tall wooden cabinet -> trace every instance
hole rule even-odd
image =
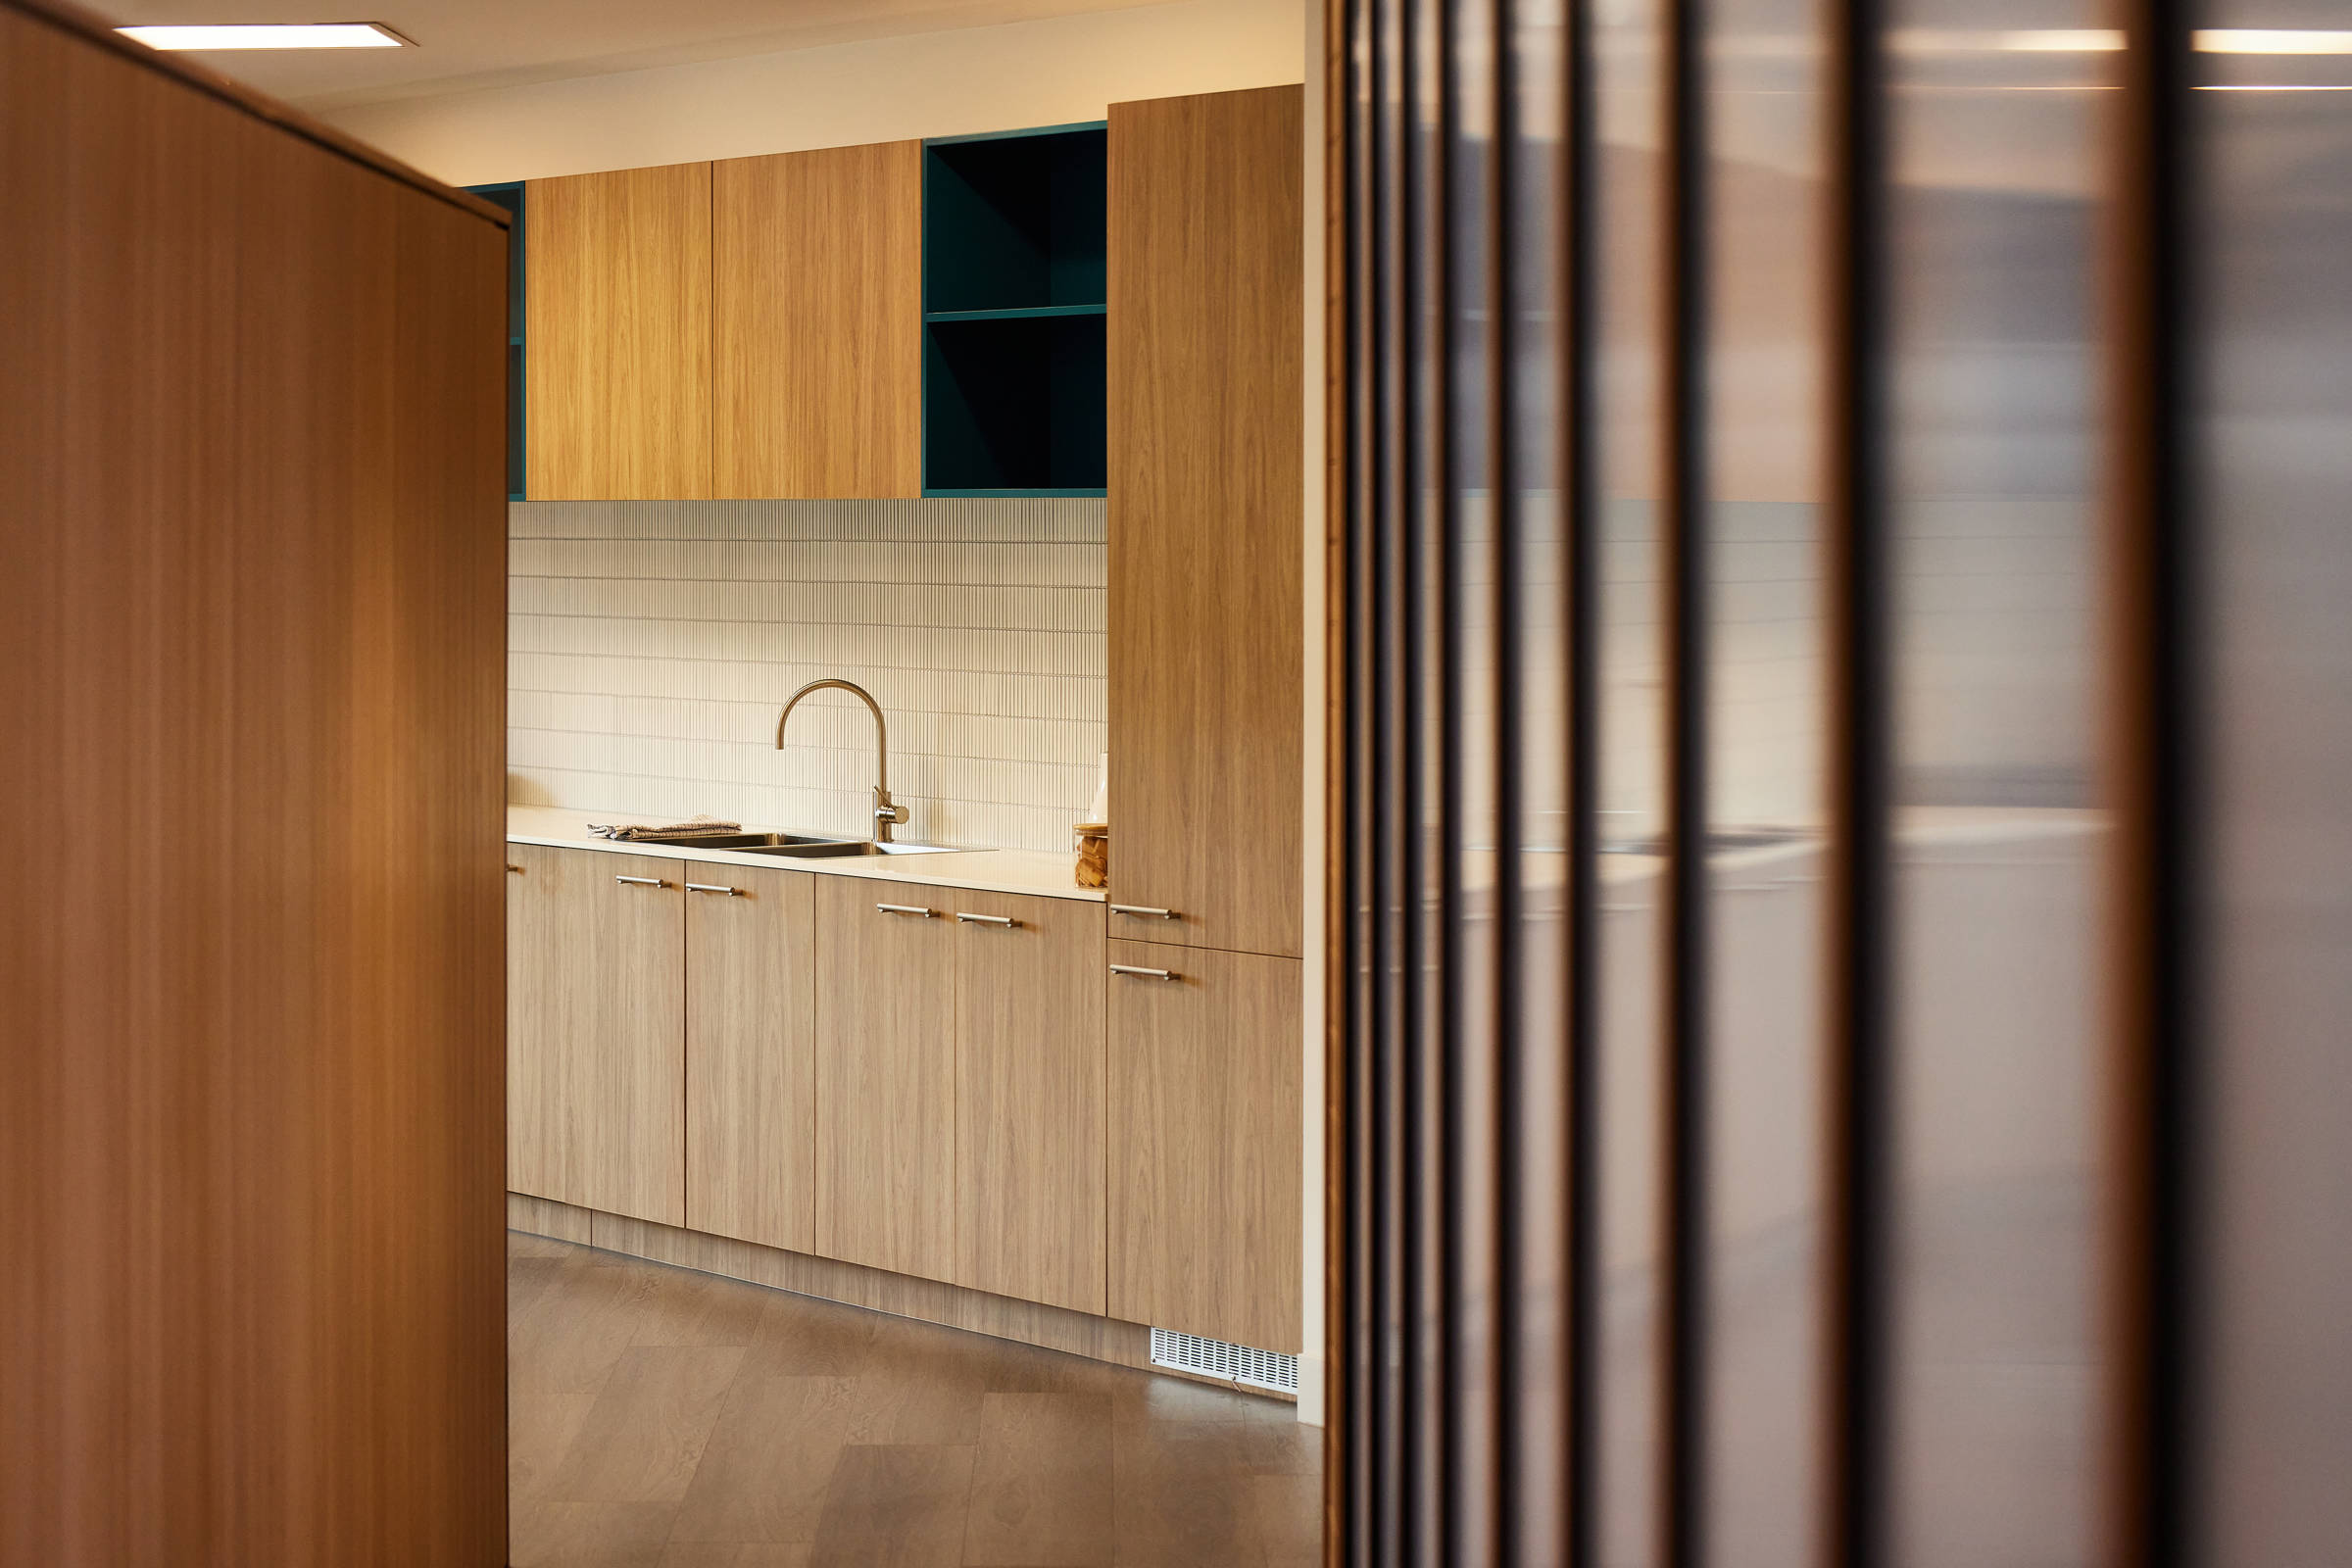
[[[535,500],[701,499],[712,496],[712,237],[711,164],[697,163],[531,180],[526,183],[526,401],[528,496]]]
[[[508,916],[510,974],[508,1027],[509,1188],[514,1192],[675,1226],[686,1223],[683,1018],[685,899],[677,860],[509,845]]]
[[[1302,368],[1301,89],[1294,86],[1112,105],[1109,129],[1109,688],[1111,797],[1116,824],[1110,881],[1112,936],[1297,957],[1301,938],[1302,658]],[[1167,915],[1119,913],[1118,905],[1169,911]]]
[[[1108,1010],[1111,1099],[1110,1311],[1116,1316],[1276,1350],[1300,1348],[1302,776],[1302,90],[1284,87],[1111,106],[1109,153],[1110,352],[1109,668],[1111,964],[1152,973],[1112,975]]]
[[[808,873],[681,861],[669,863],[684,881],[686,917],[684,1024],[686,1174],[685,1222],[694,1229],[798,1251],[815,1250],[814,877]]]
[[[915,498],[922,490],[922,206],[920,142],[904,141],[721,161],[712,167],[716,340],[714,494],[722,497]]]

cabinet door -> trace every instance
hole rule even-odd
[[[932,1279],[951,1280],[955,1269],[955,968],[953,894],[943,889],[865,878],[826,877],[817,884],[817,1081],[816,1250],[822,1255]]]
[[[1091,902],[959,892],[955,895],[956,964],[956,1284],[1099,1314],[1106,1311],[1106,1056],[1104,1027],[1105,938],[1102,906]]]
[[[679,860],[509,844],[509,862],[522,869],[509,878],[509,1186],[512,1191],[674,1226],[684,1224],[683,984],[684,908]]]
[[[1111,914],[1112,936],[1297,956],[1301,941],[1302,646],[1301,89],[1295,86],[1111,105],[1109,124],[1108,665],[1113,903],[1174,910],[1175,919]]]
[[[713,169],[716,311],[715,494],[724,497],[855,498],[915,497],[921,494],[921,147],[906,141],[721,161]]]
[[[526,182],[526,463],[529,499],[703,499],[711,491],[711,165],[700,163],[534,180]]]
[[[686,873],[686,1223],[695,1229],[807,1253],[814,1249],[814,1139],[815,1129],[813,881],[809,873],[687,863]]]
[[[1114,1317],[1295,1354],[1300,1348],[1301,1145],[1300,965],[1298,960],[1112,940],[1108,963],[1171,975],[1109,974],[1111,1121],[1109,1312]]]

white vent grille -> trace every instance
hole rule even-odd
[[[1152,1360],[1153,1364],[1295,1396],[1298,1390],[1298,1360],[1296,1354],[1268,1351],[1154,1327],[1152,1331]]]

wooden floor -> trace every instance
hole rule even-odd
[[[1297,1424],[1290,1405],[521,1234],[510,1234],[512,1564],[523,1568],[845,1568],[852,1564],[1040,1568],[1128,1565],[1302,1568],[1319,1561],[1321,1430]]]

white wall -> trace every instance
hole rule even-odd
[[[930,33],[363,106],[324,115],[336,125],[451,183],[465,184],[1097,120],[1116,102],[1300,81],[1304,57],[1300,0],[1180,0],[1166,5]]]

